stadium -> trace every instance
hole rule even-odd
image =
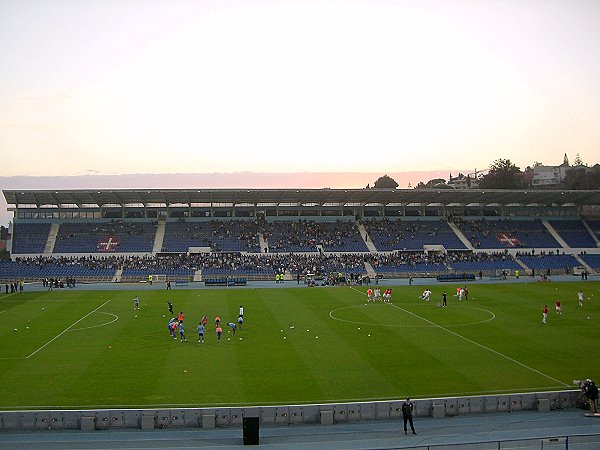
[[[203,189],[157,190],[3,190],[12,218],[7,246],[11,259],[0,263],[2,331],[0,335],[0,357],[3,361],[0,430],[9,430],[233,429],[254,426],[280,428],[285,425],[389,423],[400,418],[403,398],[414,398],[416,418],[469,417],[505,412],[564,411],[575,413],[582,394],[572,380],[598,377],[600,364],[596,362],[600,256],[600,191],[376,189]],[[186,313],[185,334],[172,336],[165,330],[170,314]],[[568,448],[591,448],[598,435],[572,436]],[[392,292],[390,302],[368,302],[367,289]],[[208,317],[205,341],[197,339],[196,325],[204,315]],[[211,321],[220,315],[225,331],[218,341]],[[365,447],[415,445],[385,441]],[[242,323],[235,326],[241,304],[245,309]],[[430,302],[422,299],[424,288],[433,291]],[[547,324],[541,310],[546,304],[551,308]],[[167,301],[175,305],[175,312],[167,310]],[[442,306],[442,291],[449,307]],[[541,436],[555,436],[547,429]]]

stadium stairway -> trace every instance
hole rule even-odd
[[[471,243],[464,235],[454,223],[448,220],[448,224],[453,231],[467,248],[469,250],[473,251],[474,249],[473,245]]]
[[[556,231],[547,220],[543,220],[542,222],[545,227],[548,231],[561,246],[564,250],[566,248],[570,248],[569,246]]]
[[[524,269],[525,273],[528,273],[530,271],[529,267],[526,266],[519,258],[515,256],[514,258],[515,262],[516,262]]]
[[[44,248],[44,254],[45,256],[49,256],[53,253],[56,240],[60,225],[55,223],[54,222],[51,226],[48,236],[48,238]]]
[[[590,266],[578,255],[576,254],[571,255],[583,266],[588,273],[589,274],[595,274],[598,272],[595,270]]]
[[[375,279],[377,275],[376,272],[373,267],[370,263],[365,261],[364,264],[366,272],[367,272],[367,276],[372,279]]]
[[[582,222],[585,227],[588,231],[596,243],[596,247],[600,247],[600,241],[594,232],[589,225],[586,220],[582,219]]]
[[[121,282],[121,281],[123,270],[122,268],[119,268],[115,273],[114,277],[113,275],[112,281],[113,283],[117,283]]]
[[[370,253],[375,253],[378,251],[377,250],[371,239],[368,239],[368,234],[366,229],[362,223],[358,223],[358,229],[360,234],[368,249]],[[369,276],[371,276],[370,273]]]
[[[152,252],[154,254],[159,253],[162,249],[165,234],[166,226],[166,219],[162,218],[159,218],[156,231]]]
[[[268,244],[264,237],[263,233],[258,233],[259,243],[261,251],[261,253],[267,253],[268,251]]]

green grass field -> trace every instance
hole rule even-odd
[[[60,290],[0,296],[0,409],[145,407],[290,404],[468,395],[564,389],[572,387],[573,378],[600,378],[600,362],[597,356],[600,334],[597,324],[600,313],[600,283],[554,283],[470,285],[470,300],[459,303],[453,295],[456,285],[432,286],[432,302],[417,299],[424,286],[395,286],[391,304],[366,304],[365,288],[341,287],[172,290],[109,291]],[[167,333],[167,299],[172,299],[176,311],[185,311],[187,343],[172,340]],[[212,322],[217,313],[224,322],[235,321],[240,304],[245,306],[245,324],[235,338],[225,331],[221,344],[217,344]],[[210,319],[205,344],[198,344],[195,327],[204,314]],[[437,307],[444,288],[448,291],[449,308]],[[583,308],[577,305],[577,290],[583,288],[587,301]],[[541,324],[543,304],[550,307],[549,324]],[[559,317],[554,311],[554,300],[561,299],[564,313]],[[133,311],[133,296],[139,295],[141,310]]]

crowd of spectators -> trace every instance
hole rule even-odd
[[[236,250],[241,251],[260,252],[260,247],[258,239],[259,228],[258,221],[238,220],[199,222],[187,222],[183,220],[177,222],[167,223],[165,231],[165,238],[163,242],[163,251],[187,251],[188,247],[194,246],[201,247],[210,247],[215,252]]]
[[[86,268],[85,276],[99,275],[112,277],[120,270],[132,270],[154,274],[178,272],[190,277],[196,270],[205,274],[254,276],[270,278],[276,274],[288,273],[295,279],[304,279],[308,276],[325,277],[331,274],[342,274],[353,281],[368,276],[367,268],[370,264],[377,274],[392,273],[442,273],[453,269],[485,271],[501,268],[516,270],[520,269],[517,258],[529,267],[539,270],[546,261],[552,262],[551,258],[564,258],[569,255],[558,255],[554,252],[522,252],[516,259],[507,252],[479,252],[460,251],[447,253],[437,252],[348,253],[338,254],[274,253],[265,254],[221,253],[164,254],[153,256],[124,256],[120,255],[64,257],[42,256],[22,258],[0,264],[0,279],[13,278],[20,273],[61,274],[70,274],[69,268]],[[561,260],[555,263],[559,268],[572,267],[575,262]]]
[[[446,261],[450,264],[457,262],[497,262],[510,261],[515,259],[508,253],[503,251],[501,252],[456,252],[448,253],[446,257]]]
[[[446,260],[446,255],[442,253],[431,253],[409,252],[396,252],[389,254],[371,254],[365,259],[375,268],[386,266],[400,266],[405,265],[414,266],[426,264],[445,264]]]
[[[266,222],[262,231],[265,239],[268,243],[269,251],[273,253],[296,251],[313,252],[317,251],[317,246],[321,246],[327,251],[345,252],[350,251],[368,251],[354,221],[317,222],[313,220],[300,220],[298,221],[286,221]]]
[[[35,256],[37,257],[15,258],[15,262],[23,266],[36,267],[42,268],[50,265],[62,267],[69,266],[73,266],[84,267],[90,269],[118,269],[123,258],[112,256],[97,256],[99,257],[87,256],[68,257],[62,256],[58,257],[50,256]]]

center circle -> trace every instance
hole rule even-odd
[[[482,308],[464,305],[442,308],[430,303],[415,303],[398,305],[385,303],[370,303],[338,308],[329,312],[329,316],[334,320],[359,325],[366,325],[384,327],[417,328],[428,328],[462,326],[481,324],[494,320],[496,315],[492,312]],[[454,313],[460,311],[460,314],[447,314],[451,311]]]

